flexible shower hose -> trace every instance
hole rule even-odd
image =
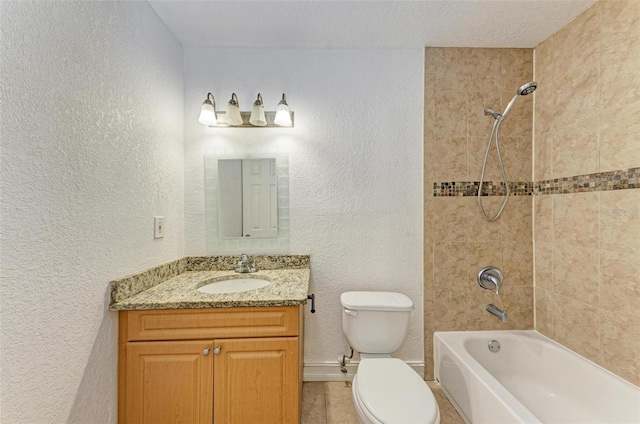
[[[493,222],[497,220],[501,215],[507,203],[510,194],[509,185],[506,175],[503,162],[500,151],[499,144],[499,128],[504,117],[501,116],[496,119],[493,125],[483,163],[479,187],[478,190],[478,205],[482,215],[486,221]],[[501,169],[502,176],[506,189],[506,197],[500,208],[495,216],[491,218],[487,215],[482,205],[481,199],[482,197],[482,186],[483,184],[487,161],[491,146],[495,135],[495,141],[499,164]]]

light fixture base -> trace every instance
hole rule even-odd
[[[274,111],[265,111],[265,115],[267,123],[267,126],[254,126],[249,123],[251,112],[247,111],[240,111],[243,122],[242,125],[234,126],[229,125],[225,123],[226,112],[222,111],[217,112],[218,124],[214,126],[208,126],[211,128],[294,128],[294,112],[290,110],[291,122],[291,126],[281,126],[274,123],[276,112]]]

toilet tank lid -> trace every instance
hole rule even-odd
[[[379,292],[357,291],[343,292],[340,298],[342,306],[347,309],[356,310],[391,311],[411,311],[413,308],[413,303],[409,297],[401,293],[393,292]]]

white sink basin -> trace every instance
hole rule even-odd
[[[270,281],[261,279],[247,278],[242,279],[231,279],[212,282],[197,289],[199,292],[212,294],[227,293],[236,293],[258,289],[266,286],[270,284]]]

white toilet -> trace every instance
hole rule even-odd
[[[354,403],[361,421],[366,424],[439,424],[440,420],[439,408],[433,394],[423,379],[402,360],[391,357],[391,353],[397,350],[403,342],[407,333],[410,314],[413,308],[413,302],[404,294],[392,292],[354,292],[343,292],[340,298],[343,309],[343,331],[352,348],[360,353],[360,363],[352,385]]]

